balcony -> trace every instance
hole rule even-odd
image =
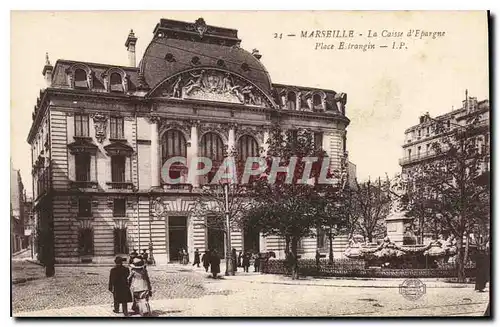
[[[166,184],[167,183],[163,184],[162,183],[163,190],[167,192],[184,192],[186,193],[191,192],[193,188],[192,184],[186,183]]]
[[[73,188],[84,189],[97,189],[98,183],[94,181],[70,181],[70,188],[75,189]]]
[[[399,165],[403,166],[406,165],[434,158],[443,155],[443,153],[437,153],[434,151],[426,151],[419,154],[408,157],[405,157],[401,159],[399,159]]]
[[[106,182],[106,185],[111,189],[132,190],[133,190],[133,183],[129,182]]]

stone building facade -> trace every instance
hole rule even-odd
[[[10,173],[10,214],[11,234],[10,232],[11,240],[11,253],[16,253],[28,247],[29,243],[28,238],[25,234],[25,230],[29,217],[31,207],[29,202],[27,201],[26,192],[21,177],[20,171],[13,168],[12,164],[11,162]]]
[[[37,222],[38,258],[43,261],[53,256],[59,262],[101,261],[132,250],[153,248],[156,262],[170,262],[178,260],[178,250],[185,247],[191,255],[195,249],[219,248],[224,241],[221,233],[206,228],[205,218],[192,215],[193,205],[200,193],[200,187],[209,182],[213,175],[191,178],[175,165],[167,172],[162,172],[163,162],[174,156],[186,157],[188,164],[193,157],[202,156],[212,158],[215,169],[232,148],[241,160],[248,156],[258,156],[261,150],[265,150],[271,124],[278,122],[286,129],[307,129],[315,133],[315,140],[329,153],[331,169],[342,171],[346,169],[346,128],[349,123],[346,113],[346,95],[329,90],[272,83],[258,51],[247,52],[241,48],[237,30],[206,25],[202,18],[193,23],[162,19],[153,30],[153,38],[137,66],[135,56],[136,37],[131,30],[125,44],[131,63],[126,67],[59,59],[53,66],[48,59],[42,71],[48,86],[40,92],[33,114],[33,122],[28,138],[32,153],[34,189],[33,204]],[[236,230],[231,233],[233,247],[239,251],[247,245],[250,238],[259,240],[251,245],[255,251],[275,251],[283,257],[284,241],[275,237],[247,236]],[[313,257],[318,246],[324,244],[324,239],[306,239],[301,242],[302,255]],[[181,178],[181,184],[166,184],[162,176],[166,173],[172,178]],[[343,251],[344,245],[338,245],[338,252]]]
[[[432,118],[428,113],[419,118],[419,123],[405,130],[405,140],[402,146],[403,150],[403,157],[399,162],[402,168],[402,173],[408,173],[414,168],[425,162],[431,161],[435,159],[440,155],[432,149],[433,142],[440,142],[443,136],[450,135],[460,130],[461,126],[466,126],[473,123],[478,126],[472,136],[475,140],[475,143],[481,153],[484,154],[484,163],[483,167],[484,171],[489,171],[490,155],[490,120],[489,116],[490,108],[488,100],[478,101],[476,97],[469,97],[467,90],[461,108],[453,110],[443,115]],[[441,122],[444,128],[443,131],[435,129],[436,122]]]

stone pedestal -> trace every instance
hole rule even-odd
[[[406,231],[405,225],[410,222],[411,222],[411,218],[406,217],[404,211],[399,213],[394,213],[389,215],[385,220],[386,221],[387,235],[392,242],[398,245],[403,245],[403,239]]]

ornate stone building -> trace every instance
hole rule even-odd
[[[220,248],[223,243],[222,233],[206,228],[205,217],[195,217],[191,210],[202,185],[208,183],[229,149],[236,149],[239,160],[258,155],[265,148],[269,128],[274,121],[289,129],[305,128],[315,133],[315,140],[330,154],[332,170],[346,170],[346,128],[349,123],[345,113],[346,95],[329,90],[272,83],[258,51],[247,52],[240,47],[237,30],[206,25],[202,18],[193,23],[161,19],[153,31],[153,37],[137,67],[135,56],[136,38],[132,30],[125,43],[129,56],[129,66],[125,67],[60,59],[52,66],[48,59],[42,71],[48,85],[40,94],[33,113],[33,122],[28,138],[32,151],[34,190],[34,208],[36,215],[39,259],[43,261],[53,256],[58,261],[109,260],[114,255],[127,253],[133,249],[147,249],[151,244],[157,262],[176,261],[179,248],[187,248],[191,255],[197,247],[201,252],[210,247]],[[215,164],[208,176],[188,178],[179,166],[172,166],[168,172],[171,178],[181,178],[182,184],[166,184],[162,177],[161,167],[165,161],[174,156],[186,157],[188,164],[194,156],[210,157]],[[239,231],[232,231],[232,246],[238,250],[250,247],[262,251],[276,251],[282,256],[285,241],[272,237],[246,236]],[[308,239],[301,243],[303,254],[313,256],[318,245],[325,244],[324,240]]]
[[[403,157],[399,162],[402,168],[402,173],[407,173],[424,162],[428,162],[436,159],[440,156],[432,147],[433,142],[441,142],[443,136],[450,135],[460,130],[461,126],[466,126],[473,123],[478,125],[473,134],[471,134],[480,153],[484,154],[484,160],[483,171],[489,171],[489,164],[490,160],[489,149],[490,144],[489,117],[490,106],[488,100],[478,101],[476,97],[469,97],[466,90],[465,97],[462,103],[462,107],[442,115],[432,118],[428,113],[420,117],[418,124],[408,128],[405,132],[405,140],[402,146],[404,152]],[[440,122],[443,126],[445,130],[436,129],[436,122]]]

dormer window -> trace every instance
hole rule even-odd
[[[112,73],[110,76],[110,91],[113,92],[122,92],[124,91],[122,77],[119,73]]]
[[[296,96],[295,92],[291,91],[287,93],[287,105],[288,109],[292,110],[296,110],[296,105],[297,101],[296,100]]]
[[[313,99],[313,103],[314,109],[323,109],[323,103],[322,98],[320,94],[314,94]]]
[[[89,87],[87,77],[87,73],[82,69],[76,69],[74,73],[74,86],[75,88],[88,89]]]

